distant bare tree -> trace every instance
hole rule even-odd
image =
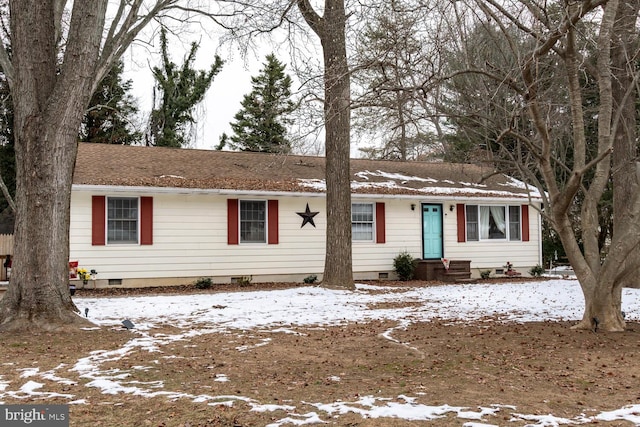
[[[432,33],[437,33],[438,19],[430,19],[439,13],[437,1],[433,6],[419,8],[414,0],[394,0],[371,6],[358,34],[354,49],[353,68],[354,93],[352,106],[356,131],[374,144],[361,149],[368,157],[403,160],[421,159],[441,153],[440,138],[442,131],[436,109],[432,105],[434,98],[430,91],[426,97],[423,87],[439,74],[441,56],[437,54],[439,39]]]

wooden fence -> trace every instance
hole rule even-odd
[[[13,255],[14,242],[14,238],[13,234],[0,234],[0,256]]]

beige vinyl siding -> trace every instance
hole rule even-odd
[[[473,273],[477,273],[481,270],[500,268],[506,265],[507,261],[511,262],[515,268],[526,272],[532,267],[541,263],[540,254],[541,241],[539,215],[533,207],[529,207],[529,219],[530,241],[489,240],[457,242],[457,224],[456,211],[450,212],[448,206],[452,204],[448,202],[445,206],[444,234],[445,238],[444,254],[446,258],[452,259],[471,260],[471,268]],[[477,205],[487,205],[496,204],[491,202],[472,200],[467,203]],[[509,201],[497,205],[521,205],[523,201]]]
[[[121,190],[116,193],[76,190],[72,192],[70,242],[70,259],[79,261],[80,267],[98,270],[98,280],[106,283],[106,279],[121,279],[135,282],[137,286],[147,284],[151,279],[164,280],[163,284],[190,283],[200,277],[211,277],[218,282],[228,282],[232,277],[252,276],[254,281],[299,280],[313,274],[320,279],[324,269],[325,251],[326,215],[325,198],[317,195],[303,196],[256,196],[222,195],[209,193],[181,194],[164,191],[155,194],[146,189],[144,196],[153,197],[153,245],[108,244],[104,246],[92,246],[91,196],[95,195],[134,197],[141,195]],[[353,203],[385,203],[385,243],[367,242],[353,241],[353,272],[357,279],[376,279],[379,273],[393,273],[393,258],[405,250],[417,259],[422,257],[422,218],[421,201],[414,198],[386,197],[382,198],[353,196]],[[509,260],[517,268],[522,267],[529,268],[539,263],[540,246],[539,217],[535,209],[530,208],[530,241],[486,241],[457,243],[457,212],[449,210],[449,206],[464,202],[429,200],[423,202],[442,205],[443,219],[444,258],[471,260],[472,271],[477,275],[480,270],[500,268]],[[278,200],[279,216],[279,244],[254,243],[227,245],[227,202],[229,198],[244,200]],[[308,202],[311,212],[320,212],[314,217],[315,229],[310,223],[301,228],[302,219],[296,212],[304,212]],[[472,200],[474,204],[490,204],[487,201]],[[504,204],[517,205],[523,202],[510,201]]]
[[[73,192],[72,197],[70,244],[71,259],[78,259],[81,267],[96,269],[99,273],[98,279],[180,277],[281,275],[285,269],[288,274],[308,275],[322,273],[324,261],[324,240],[325,226],[323,198],[315,198],[308,202],[312,211],[321,211],[314,219],[316,228],[308,224],[300,229],[302,218],[295,213],[304,211],[307,201],[301,198],[279,199],[279,244],[254,243],[227,245],[227,197],[215,195],[195,195],[145,194],[154,198],[153,246],[117,245],[91,246],[91,195],[95,193]],[[254,200],[268,200],[269,198],[250,197]]]
[[[354,273],[370,272],[375,273],[393,271],[393,259],[401,252],[406,251],[416,258],[421,257],[421,221],[419,209],[419,203],[406,199],[369,199],[353,198],[353,203],[381,202],[385,203],[385,214],[386,242],[382,244],[375,243],[375,233],[373,242],[353,242],[352,250],[353,254],[353,269]],[[411,210],[411,203],[416,205],[415,211]],[[373,218],[376,224],[377,218]],[[374,273],[373,278],[378,276]]]

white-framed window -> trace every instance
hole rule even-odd
[[[239,208],[240,220],[240,243],[266,243],[266,200],[254,201],[240,200]]]
[[[138,244],[139,240],[139,199],[136,197],[107,197],[107,243],[112,244]]]
[[[509,240],[516,241],[522,240],[521,231],[522,230],[521,221],[522,216],[521,213],[521,206],[509,206],[509,215],[508,219],[509,223]]]
[[[374,241],[374,203],[353,203],[351,216],[352,222],[352,240],[357,241]]]
[[[466,221],[467,241],[492,240],[500,240],[521,241],[521,206],[489,205],[466,205]]]

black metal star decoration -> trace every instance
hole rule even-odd
[[[301,227],[302,228],[308,223],[310,223],[314,228],[316,227],[313,218],[320,212],[311,212],[308,204],[307,202],[305,212],[297,212],[297,215],[302,216],[303,220]]]

